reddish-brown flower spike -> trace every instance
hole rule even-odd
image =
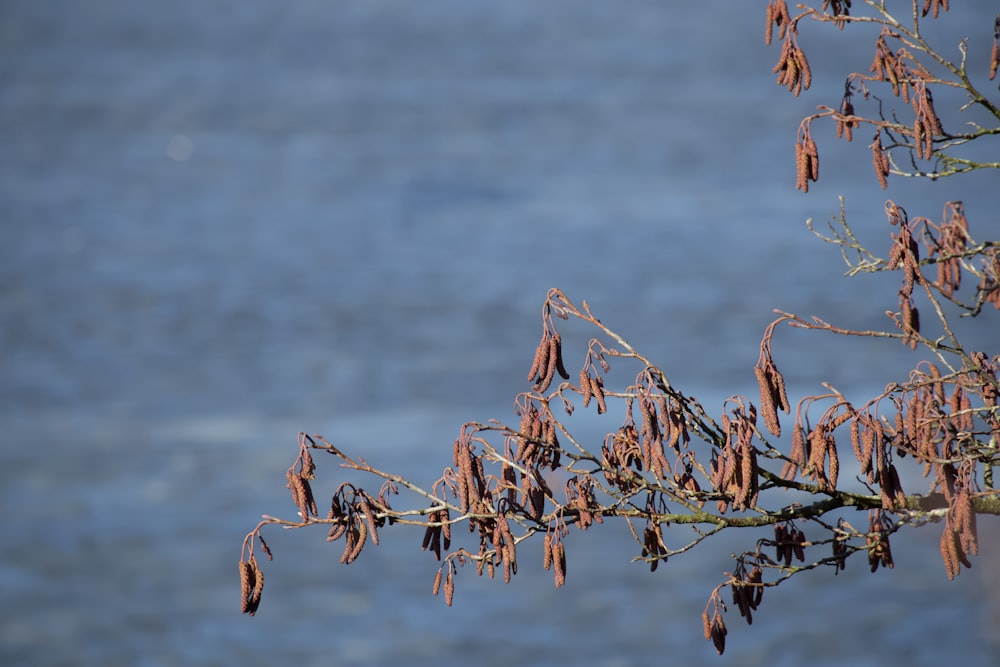
[[[555,584],[557,588],[565,585],[566,573],[566,556],[564,543],[560,540],[553,545],[553,550],[552,559],[554,572]]]
[[[775,402],[775,390],[765,369],[758,365],[754,369],[759,388],[761,408],[761,415],[769,432],[776,436],[781,436],[781,429],[776,407]]]
[[[555,363],[555,369],[562,379],[566,380],[570,377],[564,366],[562,357],[561,340],[561,335],[557,332],[553,334],[550,343],[550,355],[554,357]]]
[[[432,591],[434,596],[437,596],[439,593],[443,577],[443,573],[441,569],[438,569],[433,582],[433,586]]]
[[[548,368],[550,347],[549,340],[549,333],[546,328],[543,332],[542,338],[536,350],[528,376],[528,382],[535,382],[542,379]]]
[[[809,168],[809,177],[813,182],[818,181],[819,167],[818,150],[815,142],[810,136],[806,136],[804,143],[804,150],[809,160],[808,164]]]
[[[961,572],[958,560],[958,545],[956,537],[947,522],[940,539],[940,549],[947,576],[950,581]]]
[[[254,585],[255,575],[254,568],[250,562],[241,560],[239,564],[241,587],[241,613],[248,613],[250,610],[250,600]]]
[[[454,578],[453,573],[450,569],[445,579],[444,586],[445,599],[447,606],[452,606],[454,597]]]
[[[804,193],[808,193],[808,182],[810,170],[809,163],[809,158],[805,151],[804,145],[800,142],[796,142],[795,147],[796,173],[796,189],[802,190]]]
[[[579,391],[583,396],[583,407],[588,407],[593,395],[593,389],[591,383],[589,374],[585,370],[581,370],[579,375],[580,381]]]
[[[991,61],[989,73],[989,79],[992,81],[995,77],[1000,66],[1000,41],[996,36],[992,46],[991,57]],[[1000,16],[998,16],[998,23],[1000,23]]]
[[[725,648],[725,640],[727,633],[727,629],[720,613],[717,610],[713,619],[711,634],[713,643],[719,655],[723,655]]]
[[[881,131],[877,131],[872,143],[873,157],[873,165],[880,185],[883,189],[887,189],[887,178],[890,169],[889,160],[881,142]]]
[[[955,522],[958,533],[960,547],[966,554],[974,556],[978,554],[978,544],[976,516],[970,495],[967,490],[957,494],[954,499],[954,506]]]
[[[591,383],[591,387],[598,406],[597,414],[604,414],[607,409],[604,387],[602,378],[598,375],[590,379]]]
[[[254,559],[251,557],[251,564],[253,568],[254,580],[254,585],[250,596],[247,613],[253,617],[259,607],[264,581],[263,573],[257,565]]]
[[[373,544],[377,546],[379,543],[379,539],[375,515],[375,511],[364,495],[361,496],[360,504],[368,529],[368,531],[372,538]]]

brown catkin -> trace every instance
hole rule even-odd
[[[241,613],[248,613],[250,610],[250,598],[253,588],[254,576],[254,568],[250,562],[240,560],[239,564],[241,587]]]
[[[873,166],[877,176],[878,181],[882,189],[887,189],[887,177],[889,173],[890,166],[888,157],[881,143],[881,132],[879,129],[876,133],[872,143],[873,161]]]
[[[961,572],[958,560],[958,544],[953,531],[947,521],[941,536],[940,543],[940,549],[947,576],[950,581]]]
[[[248,608],[248,615],[254,616],[259,606],[264,582],[264,576],[262,570],[256,566],[255,560],[251,558],[254,576],[254,586],[250,598]]]
[[[361,509],[364,514],[365,520],[374,545],[378,546],[379,542],[375,513],[371,505],[368,501],[366,496],[362,495],[360,501]]]
[[[550,353],[555,357],[555,369],[562,379],[566,380],[570,377],[565,368],[562,360],[561,335],[557,332],[553,334],[550,345]]]
[[[310,510],[315,507],[311,492],[306,485],[307,483],[297,474],[290,470],[286,474],[293,499],[298,509],[303,522],[308,522],[310,518]]]
[[[555,584],[557,588],[565,585],[566,569],[566,562],[565,547],[561,540],[553,544],[553,552],[552,556]]]
[[[441,531],[444,549],[449,549],[451,544],[451,534],[450,511],[446,509],[438,513],[438,520],[442,522]]]
[[[302,459],[300,476],[306,479],[310,480],[315,479],[315,465],[309,450],[304,448],[302,451]]]
[[[808,190],[809,159],[801,142],[796,142],[795,147],[796,175],[796,189],[802,190],[806,194]]]
[[[717,610],[713,619],[712,630],[712,640],[718,654],[723,655],[725,648],[725,638],[727,634],[727,630],[721,615]]]
[[[454,597],[454,579],[453,572],[449,571],[445,579],[444,586],[445,599],[447,606],[452,606]]]
[[[549,343],[549,335],[546,329],[536,350],[528,376],[528,381],[533,382],[541,378],[547,369],[548,365],[548,356],[550,348]]]
[[[989,79],[992,81],[995,77],[1000,66],[1000,42],[996,38],[993,43],[991,55],[991,62],[989,74]]]
[[[804,150],[808,158],[808,164],[809,170],[808,175],[811,181],[818,181],[819,169],[819,162],[817,145],[811,136],[807,136],[804,141]]]
[[[600,376],[597,376],[591,379],[591,384],[594,395],[597,401],[598,409],[598,414],[604,414],[607,409],[603,381]]]
[[[439,593],[443,577],[443,573],[441,569],[438,569],[433,582],[433,586],[432,591],[434,596],[437,596]]]
[[[360,520],[357,524],[358,537],[356,541],[355,547],[352,551],[349,557],[348,563],[354,562],[360,554],[367,541],[368,531],[367,524]]]
[[[759,386],[761,409],[761,414],[767,429],[775,436],[780,437],[781,430],[774,398],[775,394],[775,390],[764,367],[755,366],[754,371]]]
[[[350,557],[354,550],[358,536],[358,532],[355,526],[351,525],[345,533],[345,546],[339,561],[342,564],[350,564]]]
[[[827,439],[830,464],[829,465],[829,481],[831,490],[836,490],[839,476],[839,458],[835,441],[831,434]]]
[[[795,51],[801,73],[801,86],[795,93],[796,97],[799,90],[806,90],[810,89],[812,77],[810,68],[804,52],[800,49],[796,47]],[[816,165],[818,170],[818,158]],[[815,176],[812,180],[816,180]]]
[[[556,349],[558,345],[555,336],[551,336],[548,342],[548,350],[545,356],[546,364],[543,370],[543,374],[539,381],[534,385],[534,389],[539,392],[545,392],[550,386],[555,374],[557,365],[557,353]]]
[[[580,370],[580,385],[579,390],[583,397],[583,407],[588,407],[593,395],[593,391],[589,375],[585,370]]]
[[[959,536],[960,546],[966,554],[974,556],[978,555],[978,545],[976,515],[970,494],[966,491],[955,495],[955,515]]]

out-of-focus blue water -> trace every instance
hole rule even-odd
[[[792,147],[798,121],[821,103],[837,104],[846,71],[869,66],[867,41],[803,29],[817,84],[798,100],[773,85],[777,49],[763,46],[763,3],[356,1],[138,3],[106,0],[92,3],[4,2],[0,10],[0,402],[4,538],[0,547],[0,655],[6,665],[563,664],[636,665],[667,659],[686,664],[936,665],[946,658],[983,666],[995,655],[998,583],[986,556],[950,584],[937,555],[935,527],[896,542],[896,571],[869,577],[859,560],[838,578],[820,572],[769,593],[751,629],[732,617],[725,661],[701,637],[699,612],[736,551],[753,542],[742,535],[650,573],[629,561],[635,554],[623,529],[605,526],[570,537],[568,586],[556,591],[526,546],[521,571],[509,587],[461,571],[454,609],[429,595],[435,563],[417,548],[419,532],[386,534],[385,544],[346,569],[320,531],[273,532],[263,606],[255,619],[238,615],[236,566],[240,541],[262,513],[293,515],[282,480],[299,430],[320,432],[375,463],[432,482],[450,456],[450,444],[466,419],[509,418],[539,335],[541,303],[553,285],[594,310],[714,411],[730,393],[752,392],[759,337],[774,307],[856,326],[876,325],[896,303],[893,281],[840,279],[842,260],[803,227],[835,214],[841,192],[863,237],[886,244],[882,200],[894,196],[912,212],[937,218],[947,198],[964,198],[973,229],[997,237],[995,174],[935,184],[894,181],[887,195],[872,182],[865,139],[836,144],[830,126],[819,134],[823,174],[807,196],[794,190]],[[906,349],[783,332],[774,341],[778,363],[797,392],[815,391],[821,378],[850,393],[878,390],[915,363]],[[993,313],[969,338],[978,348],[996,344]],[[978,25],[973,11],[955,7],[949,37]],[[579,359],[592,332],[566,325]],[[321,459],[318,485],[335,483],[335,467]],[[982,540],[997,546],[996,529],[982,521]],[[969,53],[986,53],[988,36],[975,37]]]

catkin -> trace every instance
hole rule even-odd
[[[881,142],[881,130],[877,130],[872,143],[873,161],[873,165],[877,178],[882,189],[887,189],[887,176],[889,175],[890,165],[888,157]]]
[[[761,408],[761,412],[765,425],[769,432],[779,438],[781,434],[781,429],[776,407],[775,402],[776,387],[772,383],[766,368],[756,365],[754,369],[759,388]]]
[[[583,407],[588,407],[593,395],[593,389],[591,383],[589,374],[585,370],[581,370],[579,375],[580,377],[580,386],[579,388],[580,392],[583,396]]]
[[[445,579],[444,586],[445,599],[447,606],[452,606],[454,595],[454,577],[453,573],[450,569]]]
[[[371,536],[374,545],[378,546],[379,542],[375,513],[366,496],[362,495],[360,501],[361,509],[364,514],[365,519],[368,528],[368,532]]]
[[[550,348],[548,339],[549,335],[546,329],[536,350],[528,376],[528,382],[534,382],[542,377],[548,367],[548,357]]]
[[[995,77],[1000,66],[1000,40],[995,39],[992,46],[991,57],[991,61],[989,73],[989,79],[992,81]]]
[[[591,379],[591,385],[594,396],[597,401],[598,409],[598,414],[604,414],[607,409],[602,377],[596,376]]]
[[[441,569],[438,569],[433,582],[433,586],[432,591],[434,596],[437,596],[439,593],[443,577],[443,573]]]
[[[557,365],[557,353],[558,344],[554,335],[548,340],[548,350],[545,356],[546,365],[543,374],[538,382],[534,385],[534,389],[539,392],[545,392],[550,386],[555,374]]]
[[[555,365],[555,369],[562,379],[566,380],[570,377],[564,366],[562,357],[561,336],[557,331],[552,337],[550,344],[550,354],[554,357]]]
[[[259,606],[261,598],[262,590],[264,583],[264,578],[262,570],[257,566],[255,560],[251,558],[251,564],[253,568],[254,580],[254,585],[250,596],[247,613],[251,616],[254,616]]]
[[[949,580],[953,580],[960,572],[960,568],[957,555],[958,545],[953,532],[947,523],[942,533],[940,541],[940,549],[947,576]]]
[[[557,588],[565,585],[566,569],[566,559],[564,543],[560,540],[553,545],[552,561],[554,573],[555,585]]]
[[[250,562],[240,560],[239,564],[241,587],[241,613],[248,613],[250,610],[250,598],[254,585],[254,577],[255,579],[254,568]]]
[[[725,648],[725,638],[727,634],[727,629],[720,613],[717,610],[713,620],[711,633],[713,643],[719,655],[723,655]]]

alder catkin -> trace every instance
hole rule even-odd
[[[561,540],[553,544],[552,553],[552,560],[554,573],[555,585],[557,588],[565,585],[566,569],[566,563],[565,548]]]
[[[241,613],[248,613],[250,610],[250,598],[254,584],[254,569],[250,562],[240,560],[239,564],[241,587]]]
[[[545,330],[541,340],[536,349],[532,364],[527,378],[529,382],[534,382],[542,377],[548,366],[548,357],[550,348],[548,339],[549,335],[547,330]]]
[[[989,74],[989,79],[992,81],[995,77],[1000,66],[1000,41],[995,39],[992,47],[991,58],[991,62]]]
[[[454,579],[453,572],[449,571],[445,579],[444,586],[445,599],[447,606],[452,606],[454,595]]]
[[[766,371],[766,369],[760,366],[755,366],[754,369],[760,392],[761,414],[767,430],[777,437],[781,436],[781,430],[774,398],[775,396],[775,390]]]
[[[583,407],[588,407],[593,395],[593,389],[591,383],[589,374],[585,370],[581,370],[579,375],[580,377],[580,385],[579,390],[583,397]]]
[[[255,560],[251,558],[251,564],[253,568],[254,580],[254,586],[250,596],[248,608],[248,615],[254,616],[259,606],[264,582],[264,578],[262,570],[257,566]]]
[[[607,409],[602,377],[596,376],[591,379],[591,386],[598,405],[598,414],[604,414]]]

